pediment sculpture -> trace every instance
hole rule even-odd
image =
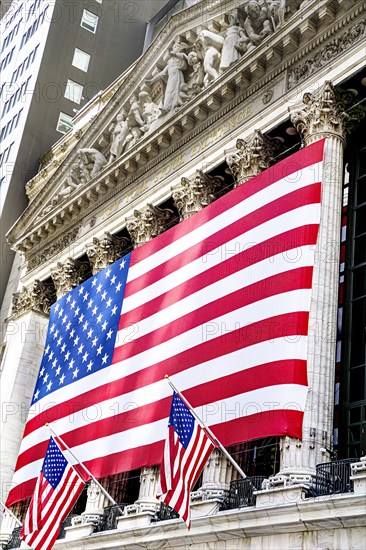
[[[260,45],[269,36],[284,24],[289,17],[306,2],[299,0],[245,0],[239,6],[218,19],[211,20],[175,36],[171,44],[151,66],[142,82],[136,84],[135,89],[126,102],[119,106],[113,118],[108,121],[103,132],[103,139],[94,138],[94,142],[89,147],[76,150],[76,157],[59,191],[41,213],[41,218],[61,203],[78,188],[84,185],[101,171],[106,165],[114,162],[131,149],[145,136],[152,133],[170,117],[176,113],[207,88],[234,65]],[[144,57],[140,63],[144,63]]]

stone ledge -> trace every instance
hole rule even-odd
[[[297,503],[259,508],[249,507],[244,509],[220,512],[213,516],[208,516],[193,519],[190,532],[180,519],[164,521],[148,525],[131,527],[124,531],[116,530],[101,533],[97,533],[78,541],[62,540],[57,541],[55,548],[59,550],[70,549],[77,550],[86,549],[91,550],[115,548],[122,550],[134,550],[138,548],[156,548],[164,539],[164,547],[173,548],[206,542],[222,544],[224,540],[232,539],[239,540],[252,537],[280,536],[285,534],[301,536],[310,532],[329,530],[344,530],[344,527],[366,527],[365,497],[349,493],[327,497],[310,498]]]

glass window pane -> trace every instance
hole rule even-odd
[[[90,59],[90,55],[87,53],[77,48],[75,48],[72,64],[74,66],[85,72],[89,71],[88,70],[89,63]]]
[[[80,103],[82,96],[83,86],[71,80],[68,80],[67,83],[65,93],[65,97],[76,103],[80,104]]]
[[[63,134],[67,133],[73,127],[72,118],[71,116],[61,112],[59,116],[58,124],[57,127],[57,131]]]
[[[81,22],[81,26],[86,29],[94,33],[96,32],[97,25],[98,21],[98,16],[91,12],[85,9],[84,8]]]

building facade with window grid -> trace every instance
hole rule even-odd
[[[0,290],[1,303],[1,324],[8,315],[10,294],[5,292],[15,256],[6,244],[5,228],[11,226],[26,205],[25,183],[38,171],[40,156],[72,126],[64,120],[70,121],[79,109],[101,90],[106,87],[142,53],[147,21],[165,4],[165,0],[154,0],[149,3],[138,1],[133,12],[106,2],[92,1],[85,7],[80,3],[58,0],[50,2],[42,0],[14,0],[1,21],[0,67],[1,71],[0,122],[1,145],[3,160],[7,154],[7,161],[2,163],[1,172],[2,189],[1,204],[2,279]],[[73,62],[77,50],[85,53],[83,68]],[[12,278],[17,276],[18,268],[15,264]],[[89,64],[85,62],[85,56],[89,56]],[[125,44],[134,45],[127,48]]]

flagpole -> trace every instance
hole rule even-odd
[[[84,470],[91,478],[94,482],[113,505],[117,505],[116,501],[115,501],[111,496],[103,487],[88,469],[83,463],[78,460],[78,459],[68,446],[60,436],[56,434],[49,424],[46,424],[50,431],[53,436],[58,439],[61,443],[71,455]],[[122,509],[121,512],[122,514]]]
[[[8,512],[11,517],[15,520],[18,525],[18,526],[22,527],[23,524],[22,523],[12,512],[2,501],[0,501],[0,505],[3,507],[6,512]]]
[[[225,448],[212,432],[200,418],[194,410],[190,403],[187,400],[171,381],[168,375],[165,375],[165,378],[168,382],[174,392],[176,392],[185,404],[192,414],[197,420],[203,429],[208,435],[212,442],[219,448],[234,467],[238,472],[244,479],[247,477],[243,471],[237,463],[231,456]]]

